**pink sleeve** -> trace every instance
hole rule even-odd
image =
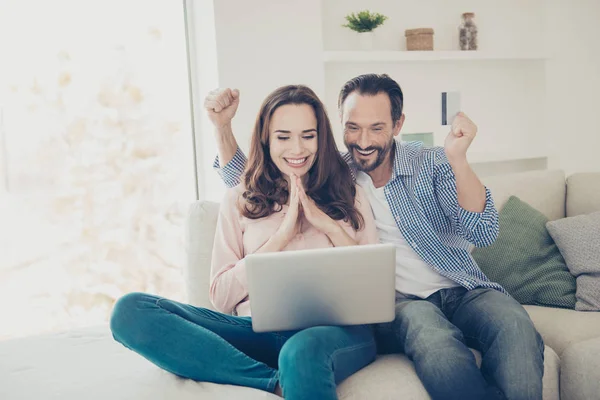
[[[379,243],[379,240],[372,210],[364,189],[357,185],[356,188],[356,196],[355,203],[357,208],[363,217],[364,221],[364,228],[357,233],[357,241],[359,245],[370,244],[375,244]]]
[[[228,314],[231,314],[237,305],[248,296],[245,264],[244,259],[243,234],[240,219],[241,215],[237,206],[237,201],[240,195],[239,188],[228,189],[220,208],[212,253],[211,278],[209,296],[212,303],[218,311]]]

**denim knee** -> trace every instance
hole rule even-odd
[[[311,366],[318,363],[324,363],[331,362],[331,355],[327,353],[326,340],[322,335],[316,334],[307,334],[300,332],[289,339],[282,348],[279,355],[279,365],[280,373],[284,373],[293,369],[294,371],[299,372],[303,370],[310,370]]]
[[[539,352],[544,353],[544,343],[542,338],[531,319],[524,309],[516,309],[510,310],[504,310],[498,317],[494,324],[489,327],[496,330],[495,335],[494,342],[498,342],[504,348],[509,349],[513,347],[512,343],[524,343],[524,348],[528,351]],[[487,350],[485,347],[483,350]]]
[[[407,336],[407,340],[411,338],[424,337],[442,340],[446,338],[450,338],[462,340],[462,335],[459,329],[452,324],[436,306],[426,301],[413,301],[403,304],[397,308],[394,330],[396,335]]]
[[[440,309],[430,302],[423,300],[415,300],[401,303],[396,305],[396,321],[409,324],[414,327],[429,327],[438,325],[440,318],[444,318]]]
[[[144,329],[141,329],[140,322],[140,317],[141,305],[148,300],[149,295],[137,292],[133,292],[125,295],[117,300],[113,308],[110,319],[110,328],[113,335],[114,339],[123,344],[128,345],[134,338],[141,339]]]

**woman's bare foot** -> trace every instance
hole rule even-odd
[[[274,394],[275,394],[283,398],[282,390],[279,384],[280,383],[277,383],[275,389]]]

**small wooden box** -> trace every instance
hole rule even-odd
[[[407,50],[412,51],[432,51],[434,46],[433,44],[434,36],[434,30],[430,28],[419,28],[415,29],[409,29],[405,31],[406,42]]]

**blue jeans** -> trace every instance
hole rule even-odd
[[[323,326],[297,331],[254,333],[250,317],[236,317],[142,293],[131,293],[120,298],[115,305],[110,322],[113,338],[128,348],[138,353],[156,365],[176,375],[194,380],[245,386],[273,392],[278,381],[286,399],[337,399],[336,384],[375,360],[376,347],[371,326],[353,326],[349,327]]]
[[[542,388],[544,343],[524,308],[512,298],[492,289],[478,289],[467,291],[464,287],[440,290],[425,300],[412,296],[404,296],[397,293],[395,322],[375,326],[375,334],[380,354],[402,352],[413,361],[417,374],[433,400],[440,399],[483,399],[542,400]],[[469,347],[479,350],[482,354],[481,370],[477,367],[475,359]]]

